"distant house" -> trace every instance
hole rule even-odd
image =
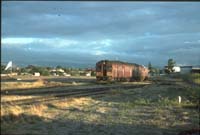
[[[65,71],[62,69],[57,69],[58,72],[64,73]]]
[[[91,68],[87,68],[86,70],[85,68],[86,76],[92,76],[96,73],[96,69]]]
[[[14,72],[9,75],[16,76],[19,74],[15,72]]]
[[[178,66],[174,66],[173,68],[173,72],[176,73],[180,73],[181,72],[181,68]],[[168,69],[168,66],[163,67],[166,69]]]
[[[56,69],[52,69],[52,70],[49,71],[51,72],[56,72]]]
[[[174,66],[173,69],[175,73],[180,73],[181,69],[179,66]]]
[[[8,76],[8,74],[1,74],[1,77]]]
[[[54,72],[51,74],[54,76],[59,76]]]
[[[54,76],[59,76],[62,75],[60,76],[64,75],[65,77],[65,73],[66,74],[64,70],[60,68],[56,69],[54,69],[50,70],[50,73]]]
[[[34,76],[40,76],[40,73],[38,72],[34,72]]]
[[[192,66],[180,66],[181,71],[179,72],[182,74],[192,73],[191,72],[192,70]]]
[[[95,72],[96,70],[92,68],[86,68],[85,71],[88,72]]]
[[[63,73],[64,76],[69,76],[67,77],[71,76],[71,74]]]
[[[191,72],[194,73],[200,73],[200,66],[193,66]]]
[[[87,77],[91,76],[91,72],[87,72],[86,75],[87,76],[89,76]]]

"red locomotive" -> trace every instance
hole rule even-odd
[[[96,63],[96,77],[97,81],[104,80],[108,80],[113,81],[111,80],[124,81],[143,81],[148,78],[148,69],[145,67],[144,66],[133,63],[127,63],[119,61],[115,61],[103,60]]]

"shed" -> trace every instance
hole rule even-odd
[[[195,73],[200,73],[200,66],[194,66],[193,68],[192,66],[192,71],[190,72]]]
[[[192,73],[191,72],[192,70],[192,66],[180,66],[181,71],[179,72],[182,74]]]

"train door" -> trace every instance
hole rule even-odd
[[[107,64],[103,63],[103,76],[107,76],[106,65]]]
[[[137,65],[136,70],[136,75],[138,78],[139,74],[139,67]]]
[[[132,79],[137,80],[138,76],[139,72],[138,74],[139,70],[139,67],[138,66],[134,66],[133,70],[132,71]]]

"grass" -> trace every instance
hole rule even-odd
[[[131,89],[127,90],[122,88],[118,89],[114,89],[104,96],[99,98],[91,97],[86,97],[66,99],[61,101],[51,102],[45,104],[43,103],[33,105],[15,106],[11,104],[1,105],[1,133],[5,133],[10,134],[14,133],[25,134],[71,134],[90,135],[97,134],[95,135],[116,134],[121,135],[138,134],[159,135],[163,134],[170,135],[176,135],[181,131],[199,127],[199,113],[197,109],[188,107],[197,105],[199,90],[195,87],[191,87],[183,85],[159,85],[155,84],[153,85],[149,85],[142,88]],[[182,96],[182,102],[178,104],[178,96]],[[21,99],[18,96],[16,100]]]
[[[57,87],[68,86],[78,86],[91,85],[93,85],[89,83],[73,82],[61,82],[49,81],[45,81],[41,79],[39,79],[33,82],[1,82],[1,90],[8,90],[23,89],[39,88]]]
[[[19,100],[28,99],[37,98],[41,96],[23,96],[19,95],[21,96],[16,95],[2,96],[1,94],[1,102],[7,102],[7,101],[12,103],[13,102]]]
[[[175,78],[180,78],[187,82],[196,84],[200,85],[200,74],[198,73],[195,73],[191,74],[177,74],[172,76]]]
[[[16,88],[14,89],[19,89],[19,88],[23,89],[28,88],[35,88],[44,87],[45,85],[44,81],[40,79],[34,82],[1,82],[1,90],[6,90]]]

